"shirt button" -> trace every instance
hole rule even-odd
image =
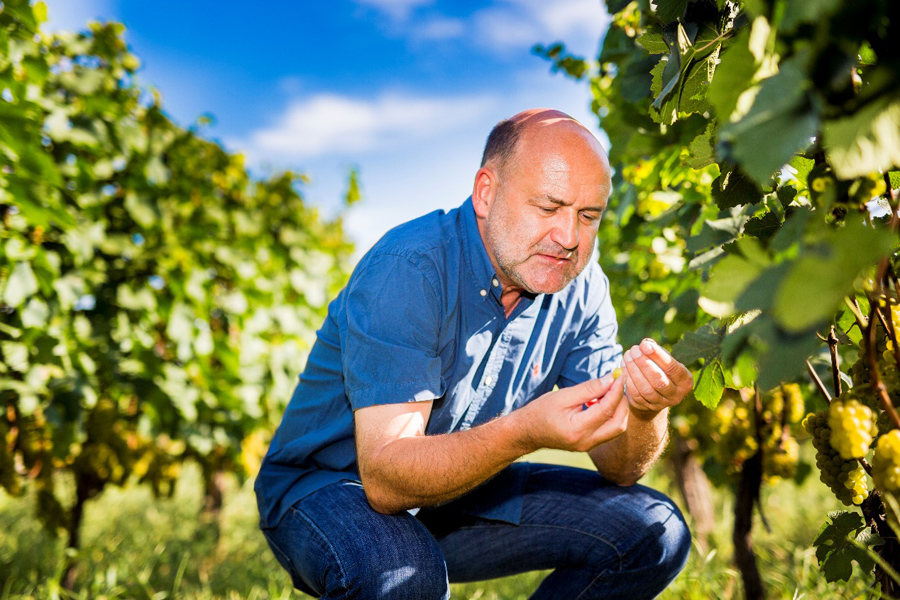
[[[487,290],[483,289],[481,289],[480,292],[479,292],[482,297],[486,297],[487,293]]]
[[[484,384],[489,386],[490,385],[492,384],[493,380],[491,376],[487,376],[484,380]]]
[[[498,287],[499,285],[499,281],[495,278],[492,279],[492,284],[494,287]]]

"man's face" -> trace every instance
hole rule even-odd
[[[554,293],[561,290],[584,269],[591,256],[600,220],[609,192],[609,171],[604,161],[589,153],[579,152],[577,146],[555,151],[550,147],[540,145],[541,153],[531,152],[531,146],[524,148],[499,177],[499,183],[484,224],[485,243],[495,262],[505,287],[511,285],[532,293]]]

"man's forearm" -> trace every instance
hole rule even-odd
[[[364,488],[373,508],[383,513],[394,513],[410,508],[435,505],[448,501],[465,493],[491,477],[520,457],[536,449],[535,443],[528,439],[517,413],[513,413],[469,430],[442,435],[405,437],[392,441],[380,448],[378,452],[360,465]]]
[[[596,447],[588,453],[600,473],[610,480],[620,485],[633,485],[647,472],[664,450],[668,435],[668,408],[653,414],[633,409],[630,415],[626,432],[614,440]]]

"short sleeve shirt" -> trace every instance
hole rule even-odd
[[[616,340],[617,326],[606,277],[594,259],[568,286],[554,294],[524,295],[508,318],[500,301],[502,289],[481,238],[470,198],[457,209],[432,213],[389,231],[360,261],[346,286],[332,304],[254,484],[263,528],[276,526],[291,505],[322,487],[341,480],[360,481],[354,442],[353,411],[367,406],[433,400],[425,435],[449,433],[472,428],[516,409],[554,388],[574,385],[612,371],[622,356]],[[517,523],[516,501],[495,503],[479,500],[476,515]],[[503,481],[507,498],[515,498],[521,480]]]

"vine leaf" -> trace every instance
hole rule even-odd
[[[754,204],[762,200],[762,191],[752,179],[748,178],[740,168],[735,167],[719,175],[713,183],[712,188],[712,195],[720,209],[726,209],[747,204]]]
[[[722,396],[725,386],[725,381],[724,370],[721,362],[718,358],[711,361],[704,366],[700,373],[693,392],[696,399],[700,401],[704,406],[710,409],[716,408]]]
[[[689,365],[700,359],[707,361],[715,360],[721,354],[721,345],[725,332],[724,328],[717,327],[715,323],[708,323],[695,332],[687,332],[677,344],[672,348],[672,355],[681,363]]]
[[[724,125],[720,133],[721,148],[726,157],[738,162],[746,173],[757,182],[763,184],[767,183],[774,172],[790,161],[794,154],[808,146],[812,137],[816,135],[819,123],[818,111],[809,99],[806,89],[808,81],[804,68],[805,55],[801,53],[783,63],[779,72],[761,83],[755,100],[745,116],[738,121]]]
[[[826,122],[823,127],[823,142],[830,155],[830,162],[836,175],[842,179],[850,179],[864,176],[870,173],[900,166],[900,100],[884,98],[867,105],[852,116]]]
[[[868,530],[861,515],[847,511],[836,511],[829,514],[830,523],[826,521],[813,544],[816,549],[816,556],[827,582],[848,581],[852,573],[852,562],[856,561],[865,573],[870,573],[876,564],[865,549],[883,544],[883,540]]]
[[[799,332],[831,318],[847,295],[853,290],[854,282],[861,271],[876,263],[879,258],[890,251],[895,236],[889,229],[874,229],[859,221],[849,220],[843,228],[826,232],[815,244],[807,246],[782,281],[776,293],[773,308],[773,315],[780,325],[790,332]]]

